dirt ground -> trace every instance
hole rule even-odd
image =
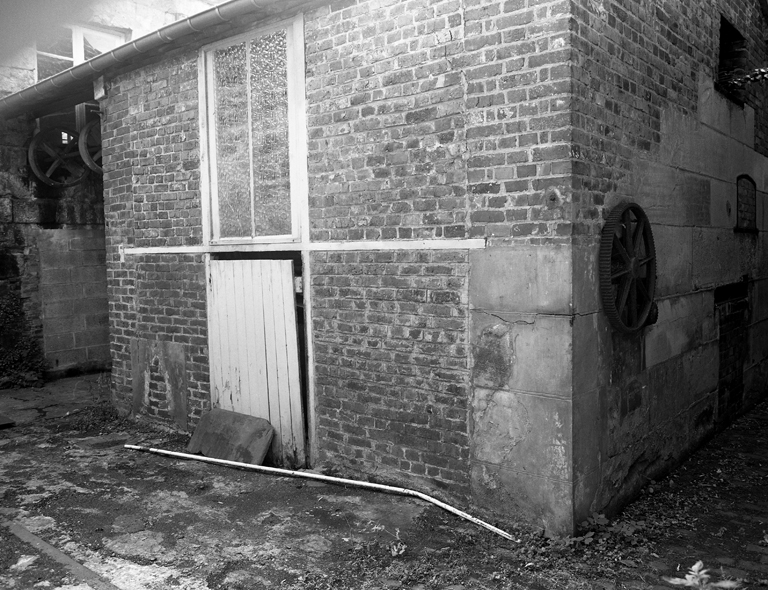
[[[580,538],[548,539],[537,530],[517,523],[503,526],[516,537],[513,543],[420,500],[152,455],[124,449],[126,443],[183,451],[188,437],[119,418],[108,404],[105,380],[96,376],[48,384],[44,389],[0,391],[0,411],[16,419],[17,426],[0,431],[0,588],[46,588],[62,590],[259,589],[369,589],[408,588],[416,590],[506,589],[670,589],[663,576],[680,577],[699,559],[712,570],[713,580],[738,578],[747,589],[768,586],[768,405],[763,404],[722,433],[663,482],[650,482],[641,497],[613,522],[595,514]]]

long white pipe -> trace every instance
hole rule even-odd
[[[490,524],[424,493],[414,490],[392,486],[329,476],[310,472],[294,471],[202,456],[142,446],[125,444],[123,448],[144,452],[148,452],[163,455],[253,470],[260,472],[298,478],[302,478],[358,487],[402,495],[415,497],[424,500],[507,539],[511,541],[520,542],[508,533]]]

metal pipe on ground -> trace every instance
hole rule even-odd
[[[335,477],[310,472],[296,471],[207,457],[203,456],[136,445],[125,444],[123,448],[167,456],[247,469],[263,473],[321,481],[407,496],[415,497],[439,507],[451,513],[490,531],[510,541],[520,542],[510,534],[488,523],[422,492],[410,489],[387,485]]]

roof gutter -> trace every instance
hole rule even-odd
[[[225,23],[269,5],[274,4],[275,0],[231,0],[220,5],[171,24],[59,73],[21,91],[0,99],[0,116],[8,118],[33,111],[35,107],[60,97],[70,89],[75,90],[86,81],[92,81],[111,68],[191,34],[200,32],[214,25]]]

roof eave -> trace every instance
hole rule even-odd
[[[153,53],[162,47],[189,35],[203,31],[212,26],[228,22],[234,19],[275,4],[278,0],[230,0],[230,1],[171,24],[62,72],[15,93],[0,99],[0,117],[7,119],[24,114],[39,115],[53,104],[60,108],[67,103],[72,106],[93,98],[93,81],[113,69],[135,58]]]

